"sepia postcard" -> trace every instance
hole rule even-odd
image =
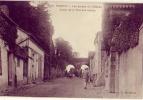
[[[41,1],[36,0],[32,1],[0,1],[0,99],[7,99],[10,97],[14,98],[18,97],[26,99],[32,99],[37,98],[42,99],[43,97],[55,99],[57,98],[68,99],[116,99],[143,99],[143,3],[129,2],[110,2],[88,1],[51,1],[53,0]]]

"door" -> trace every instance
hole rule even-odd
[[[26,60],[24,60],[23,65],[23,73],[24,83],[28,83],[28,61]]]
[[[16,86],[17,84],[16,85],[17,81],[16,74],[16,70],[14,58],[14,54],[10,52],[9,51],[7,57],[8,55],[8,85],[11,86]]]
[[[8,56],[7,54],[8,62],[8,85],[11,86],[12,86],[12,70],[10,66],[10,57],[9,59],[10,52],[8,50]]]
[[[42,78],[42,56],[39,56],[38,61],[38,76],[41,81]]]

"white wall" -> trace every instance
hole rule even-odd
[[[42,73],[42,79],[44,76],[43,77],[44,73],[44,53],[42,49],[40,49],[40,48],[33,40],[29,39],[25,41],[24,41],[24,40],[28,38],[29,37],[25,32],[20,29],[18,29],[18,37],[16,41],[17,43],[21,43],[19,42],[23,41],[20,45],[21,46],[27,46],[29,47],[28,52],[29,57],[30,57],[34,59],[33,60],[29,58],[28,61],[28,80],[30,80],[30,81],[34,79],[34,81],[37,77],[38,78],[39,67],[41,67]],[[42,66],[38,66],[38,60],[41,55],[42,57]],[[33,58],[32,53],[32,52],[36,52],[33,54],[35,54],[34,58]],[[34,67],[31,66],[34,65]],[[20,70],[22,69],[17,69]]]
[[[126,92],[131,93],[137,93],[137,95],[140,91],[141,86],[142,88],[142,51],[141,53],[138,47],[137,47],[129,50],[127,51],[129,52],[121,54],[120,58],[119,67],[119,92],[124,93]]]
[[[28,45],[28,41],[24,41],[25,40],[28,38],[28,35],[26,33],[24,33],[25,32],[17,28],[17,35],[18,35],[18,38],[16,39],[16,42],[17,44],[20,43],[20,44],[19,44],[20,46],[25,46]],[[24,42],[21,42],[21,41],[24,41]],[[20,42],[21,42],[21,43]]]
[[[15,63],[16,67],[16,71],[17,79],[18,84],[22,84],[23,78],[23,61],[24,60],[20,59],[16,57],[15,56],[15,61],[16,65]],[[17,64],[18,60],[19,59],[20,61],[20,65]]]
[[[98,64],[98,61],[96,53],[95,52],[94,60],[93,58],[94,65],[93,72],[94,74],[98,73],[98,66],[97,68]]]
[[[32,56],[33,60],[29,58],[28,63],[29,68],[28,71],[29,69],[29,74],[28,75],[30,79],[31,80],[32,80],[32,76],[34,80],[38,78],[38,70],[39,68],[37,67],[40,67],[42,72],[41,75],[42,73],[41,77],[43,80],[44,74],[44,51],[37,46],[33,41],[29,40],[29,47],[30,47],[28,51],[29,53],[29,55],[31,58]],[[41,55],[42,59],[42,66],[39,66],[38,63],[38,59]],[[34,58],[33,58],[32,53],[33,52],[35,52],[35,54]],[[32,67],[32,64],[34,64],[34,67]],[[33,61],[34,60],[34,63]]]
[[[126,52],[122,53],[119,58],[119,92],[123,93],[127,92],[128,93],[135,93],[140,96],[143,91],[142,92],[143,81],[142,83],[143,79],[143,29],[140,30],[139,39],[139,43],[136,47],[132,48],[131,48]]]
[[[8,63],[7,54],[7,50],[4,45],[4,42],[1,38],[0,40],[0,44],[1,54],[1,58],[2,64],[1,62],[2,66],[2,75],[0,75],[0,89],[6,87],[4,86],[8,86]]]
[[[33,41],[29,40],[29,47],[36,51],[37,53],[43,56],[44,56],[44,53],[42,49],[40,49],[40,47],[36,45]]]
[[[95,59],[94,57],[95,61],[95,73],[100,74],[101,74],[101,42],[102,36],[101,38],[102,34],[101,33],[97,33],[95,43]]]

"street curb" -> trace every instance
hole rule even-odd
[[[28,84],[23,85],[13,89],[14,88],[9,87],[6,89],[2,91],[0,91],[0,96],[7,96],[13,93],[18,91],[23,90],[34,87],[38,85],[45,83],[42,81],[43,82],[39,82]]]

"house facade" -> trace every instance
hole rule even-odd
[[[44,52],[40,46],[38,45],[37,44],[35,40],[31,39],[29,35],[25,34],[25,32],[23,30],[19,29],[18,30],[17,35],[18,33],[17,44],[19,45],[23,48],[26,48],[27,49],[28,57],[27,63],[27,67],[24,68],[25,74],[24,76],[26,76],[23,78],[27,79],[28,83],[35,82],[39,80],[39,81],[42,80],[43,80],[44,70]]]
[[[44,50],[40,47],[39,42],[38,40],[29,33],[28,33],[20,28],[18,26],[8,15],[3,12],[2,12],[4,9],[0,12],[0,54],[0,90],[7,89],[5,88],[10,87],[14,88],[21,85],[36,82],[42,81],[44,76]]]
[[[0,82],[1,80],[0,85],[0,89],[2,89],[2,90],[8,87],[9,85],[10,84],[14,86],[14,83],[15,79],[14,81],[15,76],[14,71],[15,73],[14,62],[14,52],[13,52],[15,48],[15,46],[16,32],[17,32],[16,27],[13,22],[12,22],[6,17],[8,14],[7,7],[5,6],[0,6],[0,51],[1,49],[0,54]],[[11,63],[10,67],[9,65],[9,60]],[[9,51],[10,53],[10,54],[8,53]]]

